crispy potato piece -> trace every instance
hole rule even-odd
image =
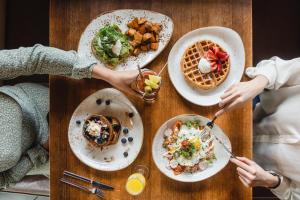
[[[134,41],[139,44],[141,43],[143,36],[141,33],[137,32],[135,32],[134,37]]]
[[[129,43],[132,47],[136,48],[135,47],[139,45],[135,40],[131,40],[133,41],[129,41]]]
[[[147,51],[148,49],[147,45],[141,45],[141,47],[140,47],[142,51]]]
[[[141,49],[139,48],[135,48],[133,52],[133,55],[137,56],[141,51]]]
[[[157,42],[156,39],[155,34],[152,34],[151,38],[150,39],[151,44],[152,43]]]
[[[130,28],[137,29],[139,27],[138,22],[138,18],[135,18],[126,25]]]
[[[147,31],[152,31],[152,23],[148,21],[146,22],[145,23],[145,27]]]
[[[152,29],[155,33],[159,33],[161,30],[161,25],[157,23],[153,23]]]
[[[138,23],[139,25],[144,24],[147,20],[144,18],[142,17],[138,19]]]
[[[131,37],[133,37],[136,31],[135,29],[131,28],[129,28],[128,32],[127,30],[127,35]]]
[[[151,33],[145,33],[143,36],[143,41],[147,41],[154,35]]]
[[[158,48],[158,43],[151,43],[150,48],[153,50],[157,50]]]
[[[146,29],[144,24],[142,24],[138,29],[138,30],[141,34],[145,34],[146,33]]]

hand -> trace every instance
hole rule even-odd
[[[237,159],[235,158],[231,158],[230,161],[238,166],[237,168],[237,172],[240,180],[246,187],[253,187],[257,186],[268,187],[268,188],[276,186],[278,183],[278,178],[275,176],[266,171],[253,161],[248,159],[244,157],[237,157]]]
[[[93,69],[93,77],[99,79],[105,80],[106,81],[116,88],[132,95],[140,97],[131,87],[131,83],[135,81],[139,73],[138,70],[122,71],[114,71],[107,68],[96,65]]]
[[[241,82],[233,85],[225,91],[223,95],[221,96],[221,100],[219,103],[219,107],[223,108],[217,112],[215,116],[219,116],[225,112],[241,105],[247,101],[253,98],[257,95],[261,93],[268,83],[268,79],[265,76],[261,75],[256,76],[253,80],[245,82]]]

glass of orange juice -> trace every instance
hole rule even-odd
[[[125,186],[126,190],[129,194],[134,196],[138,195],[142,193],[146,185],[146,182],[149,177],[149,169],[147,166],[141,165],[136,165],[133,172],[134,173],[129,176]]]

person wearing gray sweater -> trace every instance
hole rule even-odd
[[[19,181],[33,168],[45,164],[48,160],[48,128],[47,115],[49,111],[49,89],[45,86],[33,83],[21,83],[13,86],[4,86],[0,87],[0,189],[6,188]],[[135,93],[131,90],[130,85],[135,79],[138,73],[137,71],[131,71],[121,72],[113,71],[98,64],[82,58],[74,51],[65,51],[50,47],[45,47],[41,45],[34,45],[36,46],[26,48],[22,47],[14,50],[0,50],[0,81],[15,78],[19,76],[38,74],[60,75],[76,79],[89,78],[93,78],[105,80],[115,87],[125,92],[135,95]]]

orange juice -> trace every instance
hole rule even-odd
[[[143,174],[139,173],[135,173],[130,176],[129,177],[126,184],[126,191],[131,195],[139,195],[144,189],[146,185],[146,179]]]

